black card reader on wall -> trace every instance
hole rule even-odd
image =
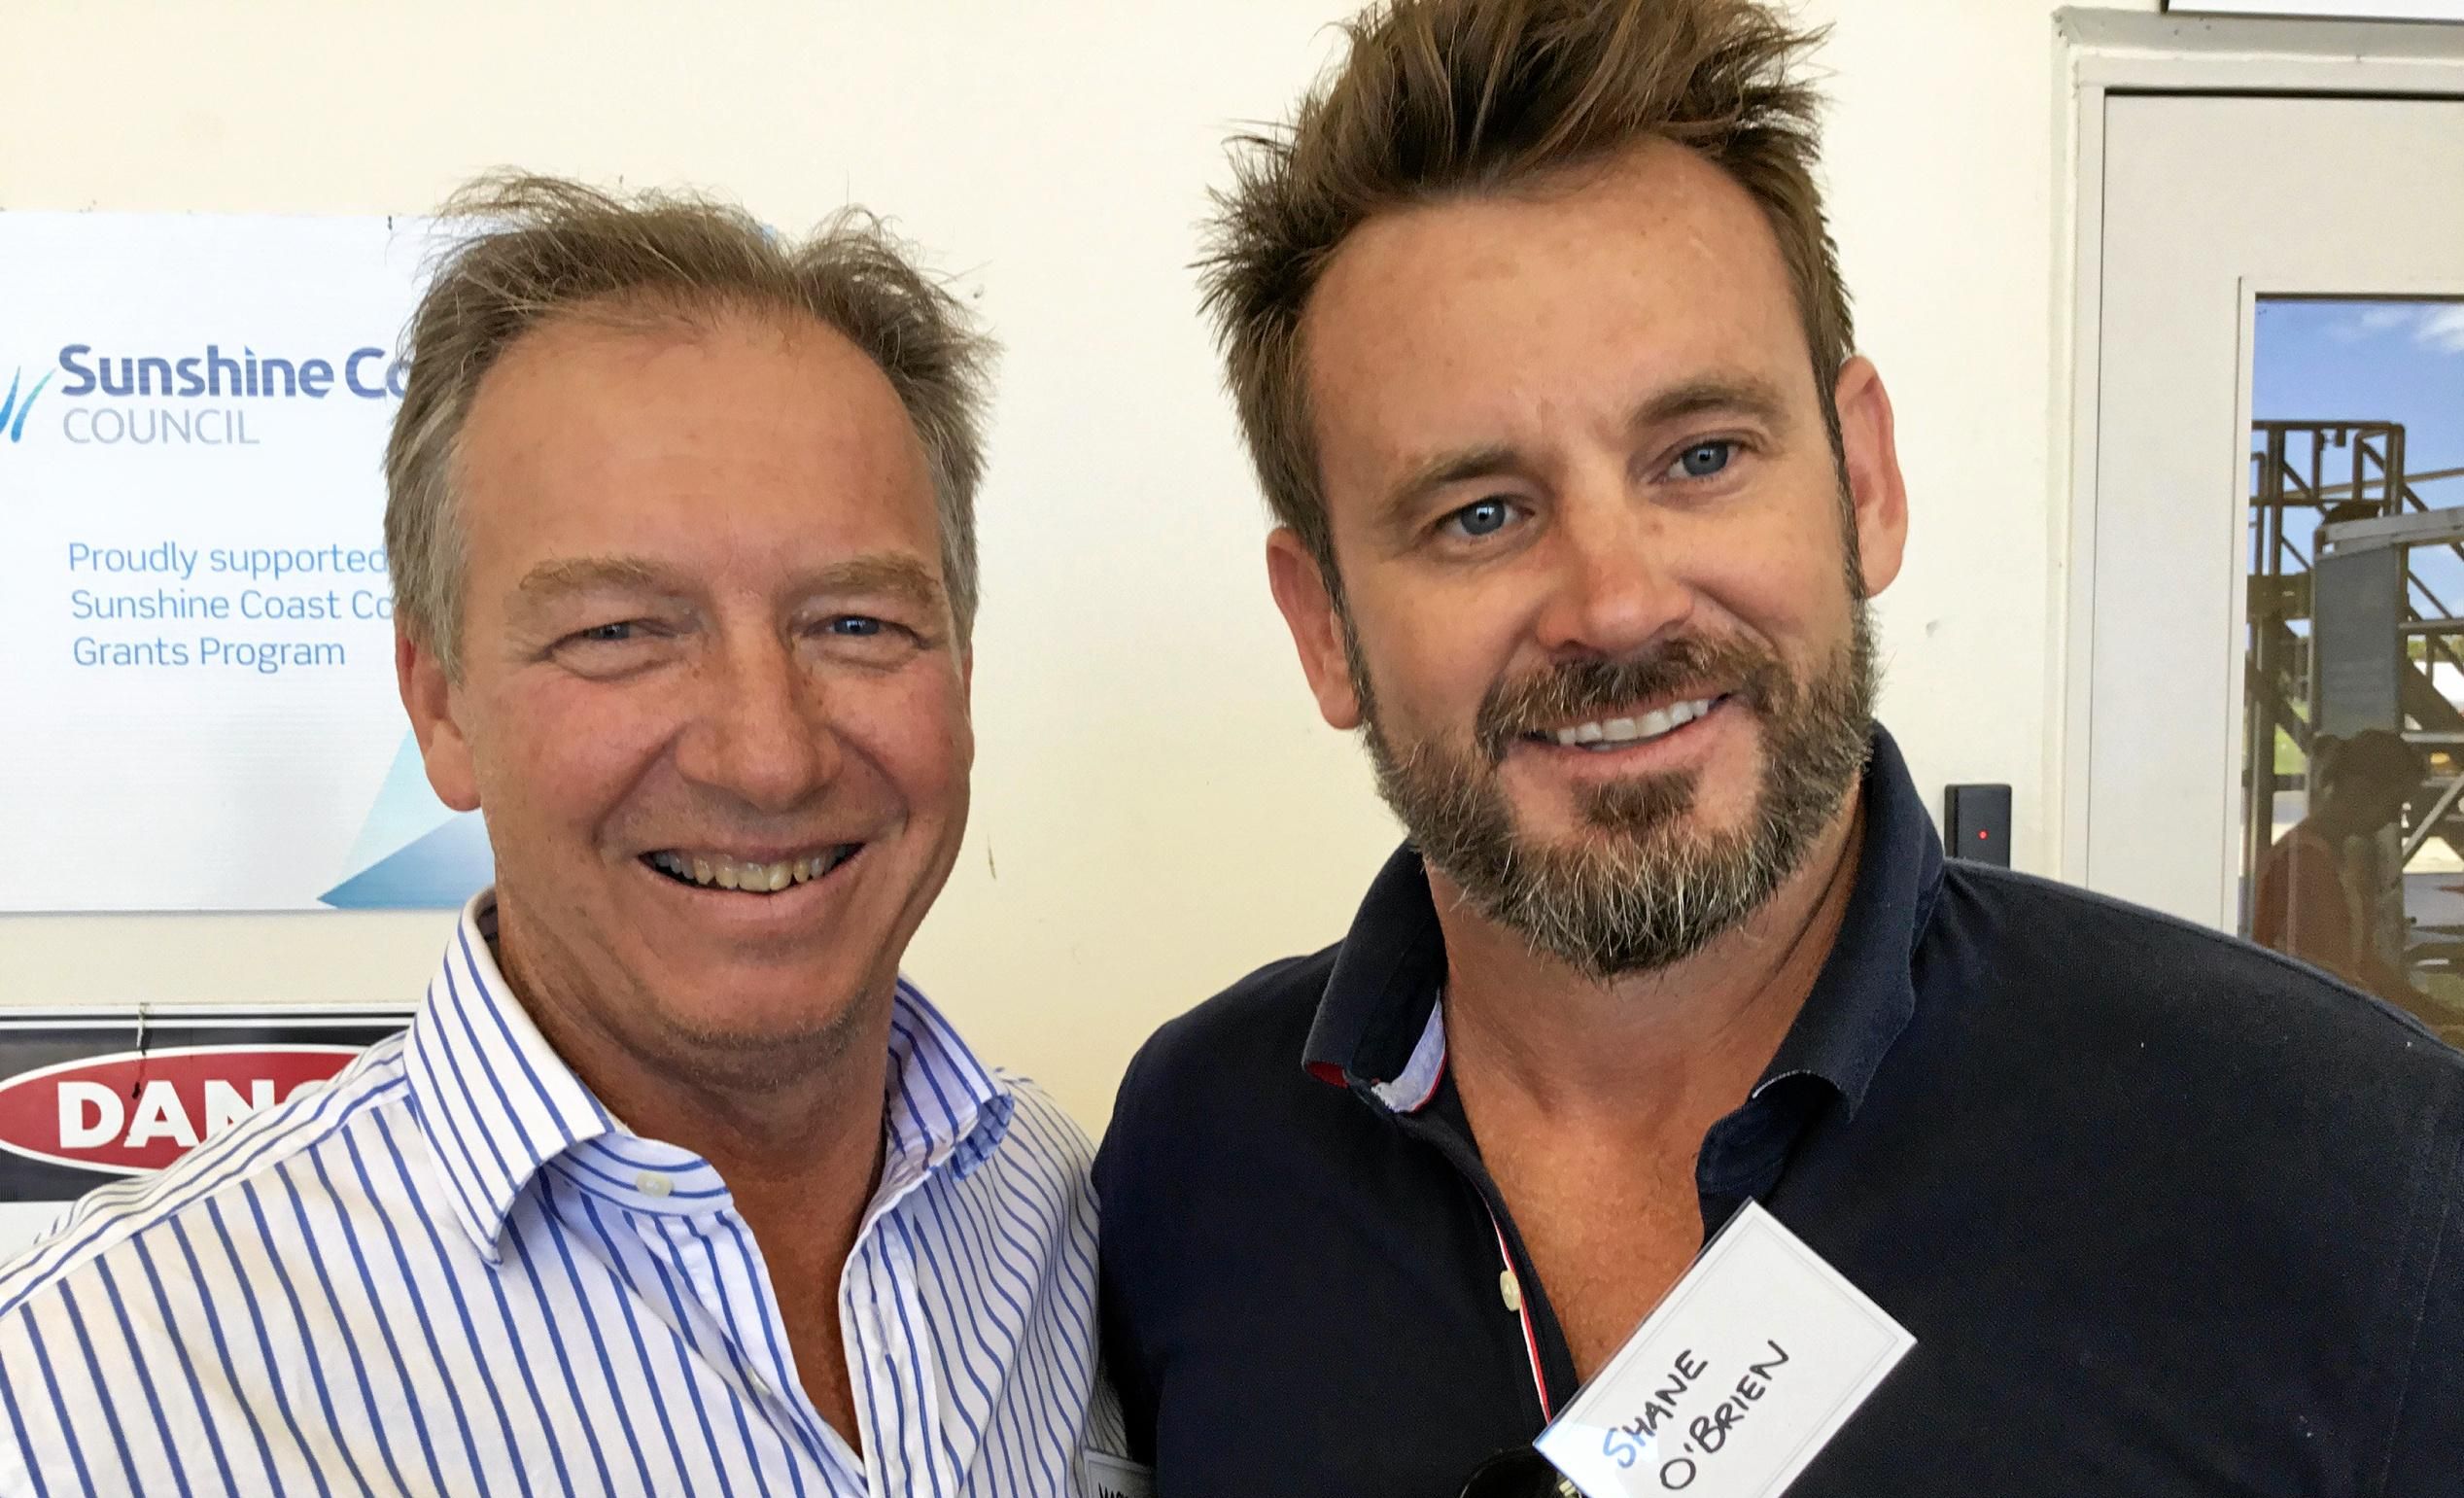
[[[1946,853],[1953,857],[2007,869],[2010,865],[2011,786],[2007,784],[1969,784],[1946,785],[1944,826]]]

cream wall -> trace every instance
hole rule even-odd
[[[1262,521],[1185,269],[1228,124],[1278,116],[1333,50],[1330,0],[1056,0],[1021,7],[950,0],[778,0],[720,7],[434,0],[415,6],[222,0],[184,5],[11,0],[0,32],[0,208],[419,213],[475,169],[505,162],[600,179],[718,187],[777,224],[802,226],[850,198],[885,210],[974,296],[1007,346],[983,529],[988,591],[976,677],[980,760],[970,846],[908,963],[990,1056],[1041,1078],[1091,1127],[1102,1123],[1123,1063],[1152,1027],[1265,959],[1333,941],[1395,835],[1351,743],[1318,724],[1262,582]],[[2057,238],[2053,22],[2045,0],[1812,0],[1808,16],[1831,20],[1830,192],[1863,338],[1894,391],[1917,520],[1907,572],[1882,604],[1891,675],[1884,709],[1929,794],[1946,778],[2013,782],[2021,863],[2049,866],[2048,709],[2054,698],[2049,451]],[[414,997],[447,927],[443,916],[0,917],[0,1002],[385,1001]]]

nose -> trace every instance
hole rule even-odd
[[[794,810],[828,785],[839,770],[842,749],[828,719],[823,681],[783,639],[765,629],[726,639],[698,672],[699,711],[677,747],[677,767],[687,780],[728,793],[755,811],[774,814]]]
[[[1693,592],[1684,582],[1681,553],[1667,517],[1628,493],[1621,483],[1603,482],[1562,499],[1549,551],[1554,575],[1538,622],[1539,643],[1553,655],[1621,657],[1638,653],[1681,625],[1693,611]]]

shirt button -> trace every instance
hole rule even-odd
[[[1502,1271],[1499,1279],[1499,1286],[1502,1302],[1509,1312],[1520,1312],[1523,1302],[1518,1279],[1511,1269]]]
[[[672,1192],[674,1183],[668,1175],[650,1171],[642,1171],[637,1175],[635,1184],[642,1193],[656,1198],[665,1198]]]
[[[772,1397],[773,1392],[764,1379],[757,1375],[748,1375],[746,1379],[749,1390],[756,1399],[766,1400]]]

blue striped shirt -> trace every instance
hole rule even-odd
[[[557,1057],[505,986],[484,937],[493,907],[473,900],[412,1024],[327,1083],[257,1115],[162,1172],[92,1192],[41,1245],[0,1273],[0,1493],[378,1494],[1016,1495],[1074,1492],[1085,1449],[1120,1451],[1117,1408],[1096,1392],[1093,1292],[1096,1220],[1085,1135],[1043,1093],[981,1065],[924,996],[902,983],[895,998],[883,1174],[840,1280],[838,1306],[863,1454],[823,1422],[798,1381],[763,1260],[716,1171],[694,1154],[628,1132]]]

